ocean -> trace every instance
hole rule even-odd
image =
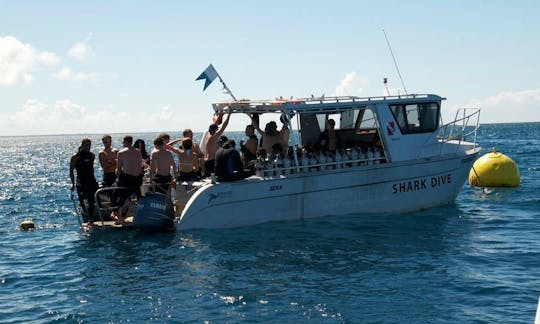
[[[160,234],[145,234],[134,232],[101,232],[81,233],[70,196],[68,171],[70,158],[85,135],[0,137],[0,323],[40,322],[196,322],[219,323],[249,322],[382,323],[533,323],[540,291],[540,129],[540,123],[481,125],[478,141],[486,154],[493,147],[512,158],[518,165],[521,176],[521,187],[482,190],[465,185],[454,204],[408,214],[335,217],[302,221],[280,222],[227,230],[201,230]],[[36,230],[22,231],[17,228],[24,219],[33,219]],[[101,145],[99,135],[89,135],[93,142],[92,151],[96,153]],[[146,140],[148,150],[155,134],[132,134]],[[113,135],[113,146],[120,147],[121,135]],[[241,132],[230,136],[240,140]],[[96,175],[102,175],[96,163]]]

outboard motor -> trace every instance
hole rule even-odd
[[[134,227],[146,231],[159,231],[174,230],[174,207],[168,196],[157,192],[148,192],[145,197],[141,197],[138,201],[137,207],[133,222]]]

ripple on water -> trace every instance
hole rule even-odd
[[[80,234],[68,192],[67,161],[80,142],[82,135],[38,138],[17,138],[17,145],[0,137],[0,166],[3,178],[0,184],[0,284],[3,305],[0,309],[0,321],[5,323],[64,321],[69,322],[180,322],[184,321],[239,322],[382,322],[386,323],[431,322],[464,323],[477,322],[527,322],[533,318],[540,289],[540,224],[537,168],[533,146],[537,138],[516,145],[511,143],[513,128],[502,125],[504,132],[487,124],[479,137],[484,147],[494,146],[517,161],[523,180],[519,188],[482,190],[465,186],[453,205],[402,215],[374,215],[276,223],[230,230],[180,232],[161,235],[143,235],[132,232]],[[17,225],[28,216],[37,224],[37,230],[25,232],[17,230]],[[140,134],[149,143],[155,134]],[[99,142],[100,135],[90,135],[95,144]],[[119,148],[120,136],[113,136],[115,144]],[[525,133],[535,134],[536,126]]]

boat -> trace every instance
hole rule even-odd
[[[292,131],[287,154],[260,156],[253,167],[254,175],[241,180],[221,182],[213,178],[177,186],[175,207],[178,218],[176,227],[181,230],[225,228],[245,226],[275,221],[289,221],[332,216],[411,212],[452,203],[462,188],[472,165],[481,150],[476,141],[480,112],[480,108],[460,108],[452,122],[442,125],[441,104],[445,98],[432,94],[409,94],[394,96],[370,97],[343,96],[339,97],[319,97],[251,101],[247,99],[221,102],[212,105],[214,111],[235,114],[273,114],[288,124]],[[318,151],[315,145],[329,118],[336,120],[336,132],[340,135],[343,147],[334,154]]]
[[[95,214],[93,219],[99,219],[95,221],[88,221],[89,217],[85,216],[85,211],[89,208],[83,208],[75,202],[72,194],[71,197],[79,220],[79,224],[82,231],[101,230],[138,230],[148,232],[158,232],[171,231],[175,230],[175,213],[174,206],[168,196],[150,189],[152,185],[148,183],[144,183],[141,187],[142,191],[141,197],[130,197],[126,211],[126,216],[123,222],[119,223],[114,219],[114,215],[120,214],[120,205],[118,197],[121,195],[122,191],[128,189],[121,187],[103,187],[98,189],[94,195],[95,207]],[[85,200],[86,205],[89,202]]]

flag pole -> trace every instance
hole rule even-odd
[[[212,64],[211,64],[194,80],[205,80],[203,91],[214,81],[216,77],[219,78],[219,79],[223,86],[223,90],[222,91],[226,92],[232,97],[235,102],[237,101],[236,97],[234,95],[225,83],[222,78]]]
[[[221,82],[223,86],[223,90],[224,90],[232,97],[235,102],[237,101],[236,97],[234,95],[225,83],[220,75],[216,69],[216,73],[218,77],[220,82]]]

